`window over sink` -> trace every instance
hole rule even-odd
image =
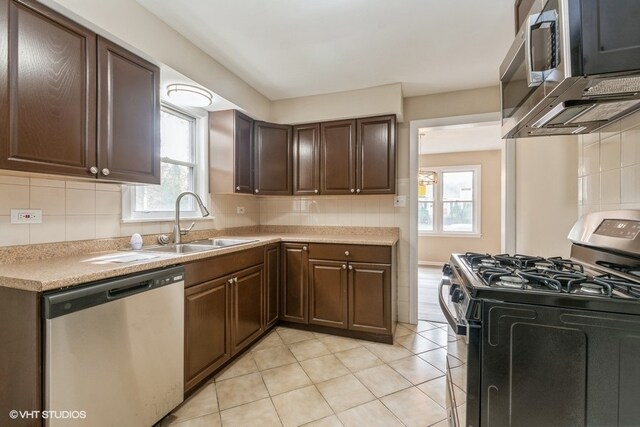
[[[199,114],[163,103],[161,110],[161,185],[123,186],[123,221],[156,220],[170,220],[174,218],[176,197],[183,191],[197,192],[207,206],[209,198],[207,188],[208,179],[206,138],[207,120],[206,112]],[[197,218],[201,216],[193,198],[187,196],[181,200],[181,218]]]
[[[418,217],[419,233],[426,236],[451,235],[480,235],[480,180],[481,168],[479,164],[470,166],[430,167],[420,173],[418,206]]]

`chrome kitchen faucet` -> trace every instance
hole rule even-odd
[[[183,197],[187,195],[192,195],[196,200],[198,204],[203,217],[206,217],[210,215],[210,213],[203,203],[200,197],[196,193],[189,191],[185,191],[178,195],[176,202],[175,212],[176,212],[175,222],[173,231],[174,233],[174,244],[181,244],[181,236],[187,234],[194,226],[196,222],[192,222],[190,226],[186,229],[181,229],[180,224],[180,202]]]

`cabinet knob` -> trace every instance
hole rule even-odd
[[[238,282],[238,278],[236,277],[235,276],[233,280],[236,285]]]
[[[346,264],[343,264],[342,267],[342,269],[346,269],[347,268]]]
[[[354,189],[350,189],[350,192],[353,193],[356,191]]]
[[[98,174],[98,168],[95,166],[91,166],[89,170],[91,174],[96,175]]]
[[[236,191],[240,191],[240,186],[236,186]]]
[[[351,265],[349,265],[348,268],[349,270],[353,270],[353,266]]]
[[[230,285],[233,284],[233,278],[232,278],[228,280],[228,282]]]
[[[318,189],[315,189],[314,192],[316,194],[318,194],[319,190],[318,192]]]
[[[303,246],[302,249],[303,251],[307,251],[308,249],[308,247],[307,246]]]
[[[255,191],[254,189],[255,193],[259,193],[259,189],[255,189]]]
[[[361,189],[356,189],[356,193],[360,193],[361,191]]]
[[[350,254],[350,253],[348,250],[344,252],[345,256],[349,256]]]
[[[102,175],[107,176],[110,174],[110,170],[107,168],[103,168],[101,172],[102,172]]]

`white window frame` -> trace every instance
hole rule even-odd
[[[200,196],[205,206],[209,209],[208,168],[208,113],[204,110],[179,107],[162,101],[161,110],[193,120],[193,130],[194,156],[193,163],[180,161],[161,157],[161,163],[169,163],[188,166],[193,166],[194,180],[194,192]],[[141,222],[174,221],[175,217],[175,211],[135,211],[135,201],[136,189],[141,185],[122,185],[122,223]],[[181,219],[198,220],[212,220],[212,216],[203,218],[194,200],[193,210],[181,210],[180,215]]]
[[[418,231],[419,236],[440,237],[473,237],[478,238],[482,236],[481,231],[481,165],[462,165],[460,166],[425,167],[430,171],[436,172],[437,182],[434,186],[433,208],[433,231],[423,230]],[[474,173],[473,203],[473,231],[444,231],[443,226],[442,173],[455,172],[468,172],[470,171]]]

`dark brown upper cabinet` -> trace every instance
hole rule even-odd
[[[356,142],[356,120],[344,120],[339,121],[320,123],[320,190],[321,194],[333,195],[344,194],[352,194],[356,192],[355,172]]]
[[[255,152],[254,157],[254,193],[258,195],[292,195],[292,168],[291,164],[292,154],[291,126],[262,122],[255,122],[254,139]]]
[[[159,128],[159,70],[156,66],[101,38],[85,28],[35,1],[27,0],[0,0],[0,133],[0,168],[141,183],[160,183]]]
[[[253,168],[253,142],[254,120],[237,110],[224,110],[209,113],[209,133],[210,192],[215,194],[226,193],[243,193],[250,194],[254,193]]]
[[[155,142],[160,140],[160,103],[158,90],[160,77],[159,68],[104,38],[98,36],[98,176],[128,182],[160,184],[160,144]]]
[[[311,195],[318,194],[320,189],[320,157],[319,153],[320,139],[320,124],[310,124],[308,125],[298,125],[293,127],[293,194],[298,195]]]
[[[386,116],[358,119],[357,124],[356,187],[356,194],[395,194],[396,175],[395,171],[396,165],[396,120],[394,115]]]

